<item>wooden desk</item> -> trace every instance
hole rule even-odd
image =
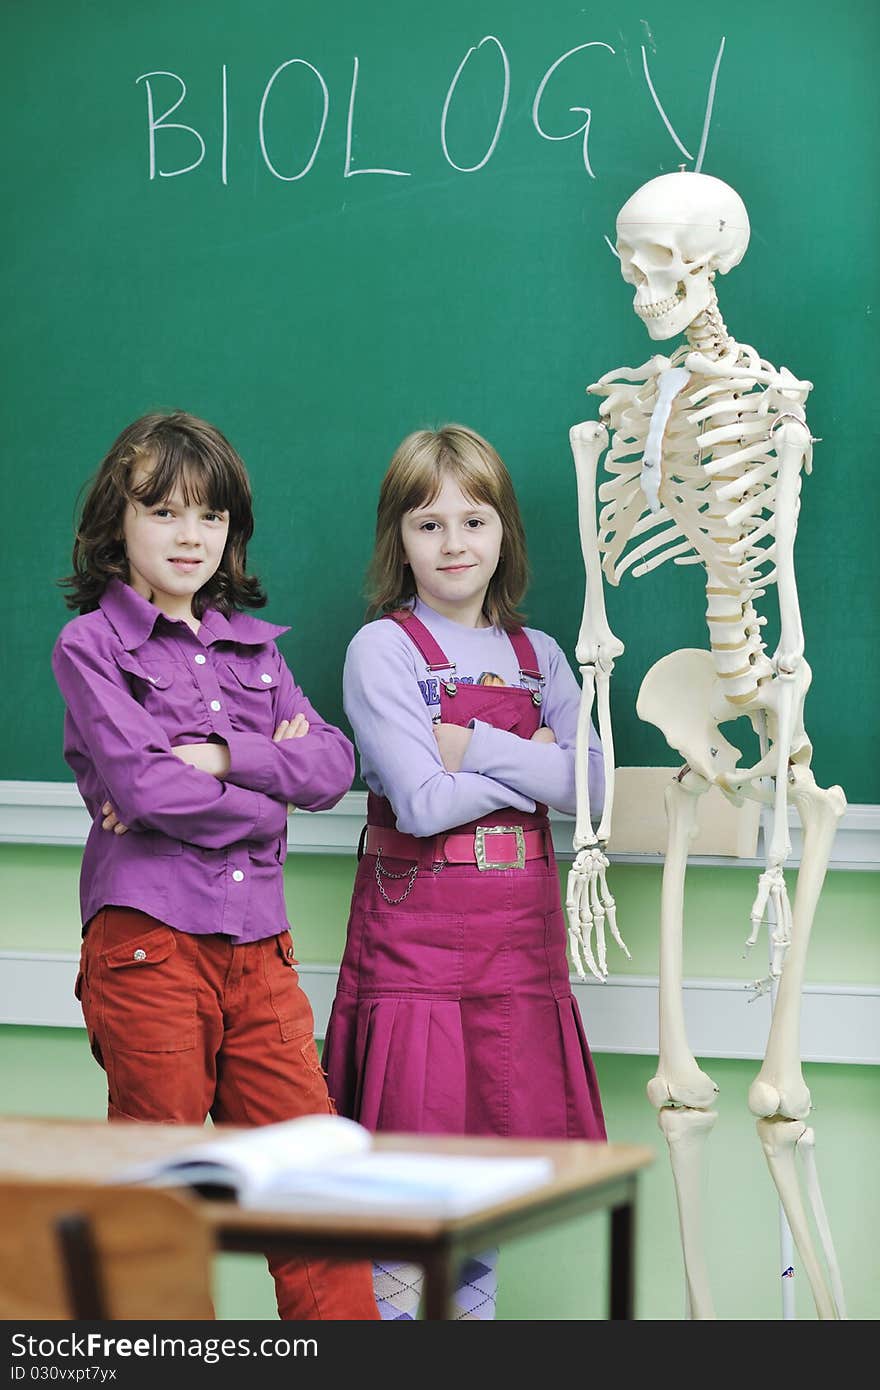
[[[459,1217],[441,1219],[384,1212],[340,1215],[242,1209],[231,1203],[191,1198],[210,1228],[217,1247],[223,1251],[285,1253],[337,1258],[389,1258],[410,1260],[425,1268],[425,1317],[432,1319],[448,1318],[459,1264],[466,1255],[594,1210],[610,1210],[610,1263],[609,1318],[626,1319],[633,1316],[636,1185],[638,1172],[654,1160],[654,1151],[644,1147],[576,1141],[515,1141],[475,1138],[445,1138],[386,1134],[376,1136],[377,1148],[437,1153],[548,1156],[555,1165],[552,1179],[531,1191]],[[102,1184],[130,1164],[174,1153],[178,1148],[212,1138],[213,1129],[200,1127],[29,1119],[0,1119],[0,1177],[17,1181],[64,1180]]]

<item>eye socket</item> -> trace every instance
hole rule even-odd
[[[642,250],[642,261],[650,268],[660,269],[671,264],[674,258],[672,249],[658,244],[651,244]]]

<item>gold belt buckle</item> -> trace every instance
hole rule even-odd
[[[525,839],[523,827],[517,826],[477,827],[475,833],[475,853],[478,870],[513,869],[523,869],[525,865]],[[507,861],[495,861],[487,859],[485,840],[488,835],[515,835],[516,843],[516,859]]]

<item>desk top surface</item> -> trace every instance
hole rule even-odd
[[[374,1144],[379,1149],[475,1156],[541,1156],[551,1158],[554,1176],[544,1185],[460,1217],[439,1219],[367,1211],[343,1215],[244,1209],[233,1203],[199,1200],[199,1206],[212,1227],[221,1232],[295,1231],[316,1233],[336,1229],[365,1234],[371,1229],[429,1235],[441,1228],[452,1231],[478,1224],[489,1216],[551,1206],[618,1186],[654,1161],[654,1151],[644,1146],[596,1143],[576,1140],[512,1140],[497,1138],[376,1134]],[[122,1169],[133,1164],[172,1155],[181,1148],[248,1131],[228,1126],[212,1127],[34,1118],[0,1118],[0,1181],[102,1184],[113,1180]]]

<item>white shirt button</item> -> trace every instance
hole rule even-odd
[[[232,874],[233,881],[240,882],[244,879],[244,873],[240,870],[234,870]]]
[[[133,952],[133,959],[137,961],[141,961],[146,959],[146,953],[143,949],[139,948]]]
[[[217,700],[212,700],[210,703],[211,710],[216,712],[221,709],[221,702]]]
[[[203,654],[197,654],[194,658],[195,663],[201,665],[206,664],[206,656]]]
[[[260,677],[261,681],[267,684],[271,684],[272,680],[271,674],[263,672]]]

